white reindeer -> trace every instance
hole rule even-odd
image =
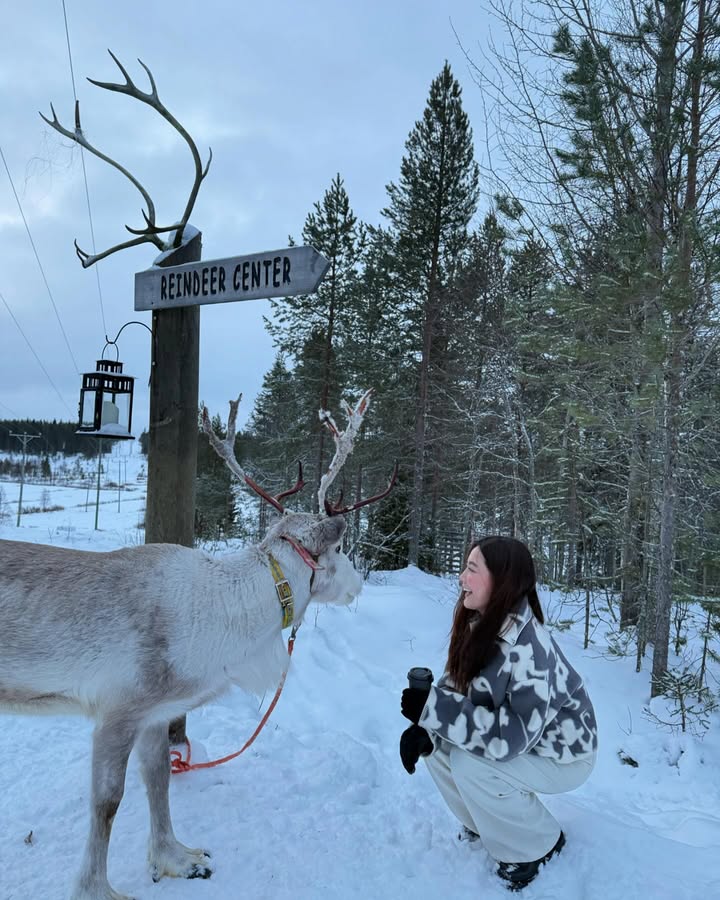
[[[107,552],[82,551],[0,540],[0,711],[30,714],[82,713],[94,719],[90,832],[72,900],[129,900],[110,888],[107,878],[107,855],[112,823],[122,798],[129,753],[136,746],[150,809],[149,867],[154,881],[166,876],[209,878],[209,856],[204,850],[187,848],[175,839],[170,817],[168,722],[216,697],[234,684],[257,693],[275,685],[289,663],[281,630],[292,621],[300,623],[309,602],[349,604],[361,591],[362,581],[340,548],[346,522],[336,514],[356,507],[332,507],[325,499],[326,490],[342,464],[367,407],[368,394],[353,412],[343,435],[328,418],[338,449],[320,488],[319,501],[329,515],[286,512],[278,499],[302,487],[302,472],[295,488],[274,499],[253,483],[238,464],[233,452],[238,401],[232,401],[226,441],[221,442],[211,430],[206,410],[202,410],[204,427],[214,447],[237,476],[255,489],[282,513],[261,543],[220,558],[173,544],[151,544]],[[281,568],[288,585],[276,584],[270,564]],[[394,475],[386,491],[355,506],[384,497],[393,485]]]

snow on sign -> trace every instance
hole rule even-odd
[[[218,260],[205,260],[172,267],[155,267],[135,274],[135,311],[148,310],[307,294],[315,291],[330,265],[329,261],[311,246],[299,246],[274,251]]]

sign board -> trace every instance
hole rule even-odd
[[[173,267],[155,267],[135,274],[135,310],[139,311],[308,294],[315,291],[330,265],[329,261],[311,246],[299,246],[279,250],[226,259],[193,262]]]

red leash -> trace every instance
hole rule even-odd
[[[191,764],[191,745],[189,739],[184,740],[187,746],[187,758],[183,760],[181,750],[170,750],[171,764],[171,774],[177,774],[189,771],[215,767],[235,758],[244,752],[254,741],[266,723],[276,705],[282,691],[288,670],[286,669],[282,676],[273,699],[262,719],[252,735],[241,749],[224,757],[209,762]],[[294,627],[288,640],[288,657],[292,656],[297,628]]]

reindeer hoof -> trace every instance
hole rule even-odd
[[[189,849],[178,842],[173,845],[168,846],[150,856],[150,872],[153,882],[157,883],[164,876],[183,878],[211,878],[212,870],[208,864],[211,855],[202,849]]]
[[[209,867],[197,864],[192,866],[190,873],[186,877],[190,879],[197,878],[207,879],[211,877],[212,871]]]

